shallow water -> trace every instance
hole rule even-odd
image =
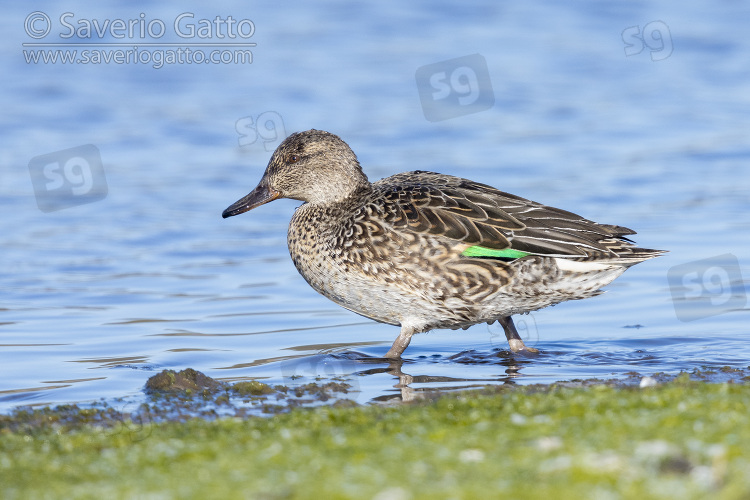
[[[509,358],[500,326],[477,325],[466,331],[437,331],[414,338],[401,370],[412,392],[508,383],[544,383],[575,378],[612,377],[750,364],[746,283],[750,276],[750,179],[748,175],[750,107],[748,8],[738,4],[664,1],[652,6],[630,3],[598,6],[533,2],[434,9],[431,4],[359,6],[333,2],[324,7],[299,4],[282,14],[270,6],[235,4],[192,11],[195,20],[231,16],[255,23],[253,64],[175,64],[156,69],[147,64],[26,64],[21,43],[35,42],[23,30],[32,9],[47,13],[55,26],[45,41],[60,43],[60,14],[72,11],[71,23],[81,19],[164,19],[167,26],[186,9],[175,3],[109,8],[41,2],[33,9],[13,5],[3,18],[2,147],[0,245],[0,408],[140,397],[147,377],[163,369],[194,368],[221,380],[255,379],[286,384],[344,376],[359,391],[349,396],[360,402],[406,397],[402,382],[381,359],[399,331],[343,310],[311,290],[292,266],[286,248],[286,227],[297,202],[281,200],[239,217],[222,221],[221,211],[255,186],[278,139],[293,131],[319,127],[337,133],[353,147],[371,180],[410,169],[433,170],[471,178],[600,221],[634,228],[638,244],[671,252],[629,270],[598,297],[559,305],[516,319],[523,337],[544,352],[535,358]],[[457,115],[438,121],[426,120],[415,75],[419,68],[478,53],[485,59],[494,103],[468,114],[458,104],[436,112]],[[36,193],[29,169],[33,159],[87,144],[97,146],[106,189],[92,198]],[[625,56],[634,32],[654,34],[640,54]],[[275,126],[254,136],[252,127],[259,119]],[[160,42],[183,41],[166,35]]]

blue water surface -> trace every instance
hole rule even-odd
[[[357,390],[348,396],[362,403],[406,396],[404,390],[451,389],[503,383],[544,383],[575,378],[604,378],[750,364],[746,283],[750,276],[750,64],[750,6],[736,2],[482,2],[474,4],[388,1],[362,5],[345,2],[283,4],[232,2],[187,9],[177,2],[128,2],[110,6],[46,1],[8,5],[2,18],[0,195],[0,412],[19,406],[141,398],[144,381],[159,370],[191,367],[222,380],[258,379],[270,383],[295,383],[344,376]],[[236,218],[221,220],[222,210],[255,187],[276,144],[289,133],[312,128],[334,131],[353,147],[371,180],[417,168],[470,178],[601,222],[634,228],[638,244],[671,252],[632,268],[596,298],[562,304],[517,319],[523,337],[544,352],[537,359],[510,359],[500,326],[477,325],[466,331],[438,331],[414,337],[399,377],[382,362],[361,360],[383,356],[399,331],[344,310],[315,293],[296,272],[286,249],[286,226],[298,202],[283,199]],[[252,62],[239,63],[98,63],[26,62],[40,50],[176,50],[180,44],[251,43]],[[160,38],[78,31],[71,37],[61,18],[78,29],[95,21],[162,22],[168,32]],[[229,38],[227,30],[185,38],[188,23],[229,18],[252,21],[253,36]],[[98,189],[76,195],[72,188],[88,185],[78,157],[65,151],[93,144],[101,159]],[[173,22],[185,12],[183,32],[176,35]],[[99,158],[85,150],[83,161],[91,167]],[[477,92],[479,107],[461,103]],[[445,102],[434,96],[447,88]],[[56,47],[23,46],[47,42]]]

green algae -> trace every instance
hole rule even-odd
[[[0,495],[4,498],[113,498],[136,497],[185,498],[458,498],[715,498],[748,498],[750,490],[750,385],[739,383],[709,384],[693,380],[696,374],[684,374],[671,381],[643,389],[590,382],[527,387],[505,386],[478,391],[450,394],[415,403],[389,406],[323,407],[296,410],[266,418],[196,418],[174,422],[153,422],[135,438],[128,432],[102,432],[91,415],[37,427],[0,425]],[[137,422],[119,421],[120,427],[135,429]]]
[[[227,414],[234,410],[239,416],[246,416],[247,408],[239,408],[234,404],[238,400],[256,404],[261,412],[274,414],[292,408],[337,400],[348,393],[353,386],[342,380],[318,381],[291,386],[279,385],[271,386],[257,380],[241,381],[232,384],[216,380],[194,369],[188,368],[178,372],[171,370],[165,370],[149,378],[144,389],[152,404],[149,408],[154,416],[174,419],[174,415],[208,417]],[[283,400],[285,404],[279,405],[267,402],[271,397],[278,401]],[[218,407],[223,411],[217,412]]]
[[[201,392],[205,394],[211,394],[217,392],[221,387],[221,383],[192,368],[188,368],[177,372],[170,370],[164,370],[160,373],[149,378],[146,383],[145,387],[146,393],[180,393],[191,394],[195,392]]]
[[[256,381],[247,381],[245,382],[238,382],[232,386],[232,390],[242,396],[252,395],[257,396],[274,393],[275,389],[269,385]]]

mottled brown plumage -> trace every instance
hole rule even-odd
[[[381,322],[401,326],[401,332],[386,356],[399,358],[414,334],[437,328],[465,328],[475,323],[500,321],[504,328],[512,351],[536,352],[523,344],[510,318],[514,314],[525,313],[567,300],[591,297],[630,266],[656,256],[662,252],[638,248],[625,237],[635,232],[619,226],[597,224],[572,213],[533,202],[466,179],[425,171],[404,172],[370,184],[349,146],[337,136],[323,131],[311,130],[289,136],[275,151],[257,189],[225,210],[224,218],[238,214],[283,196],[304,201],[291,218],[288,234],[289,251],[296,267],[314,289],[345,308]]]

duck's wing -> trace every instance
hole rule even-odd
[[[429,234],[455,241],[463,255],[473,257],[517,258],[528,254],[590,260],[616,260],[632,264],[657,255],[662,252],[638,248],[626,236],[636,233],[624,227],[596,223],[573,213],[540,204],[496,189],[490,186],[458,177],[422,171],[415,171],[395,175],[373,184],[374,194],[369,209],[375,211],[395,230]]]

